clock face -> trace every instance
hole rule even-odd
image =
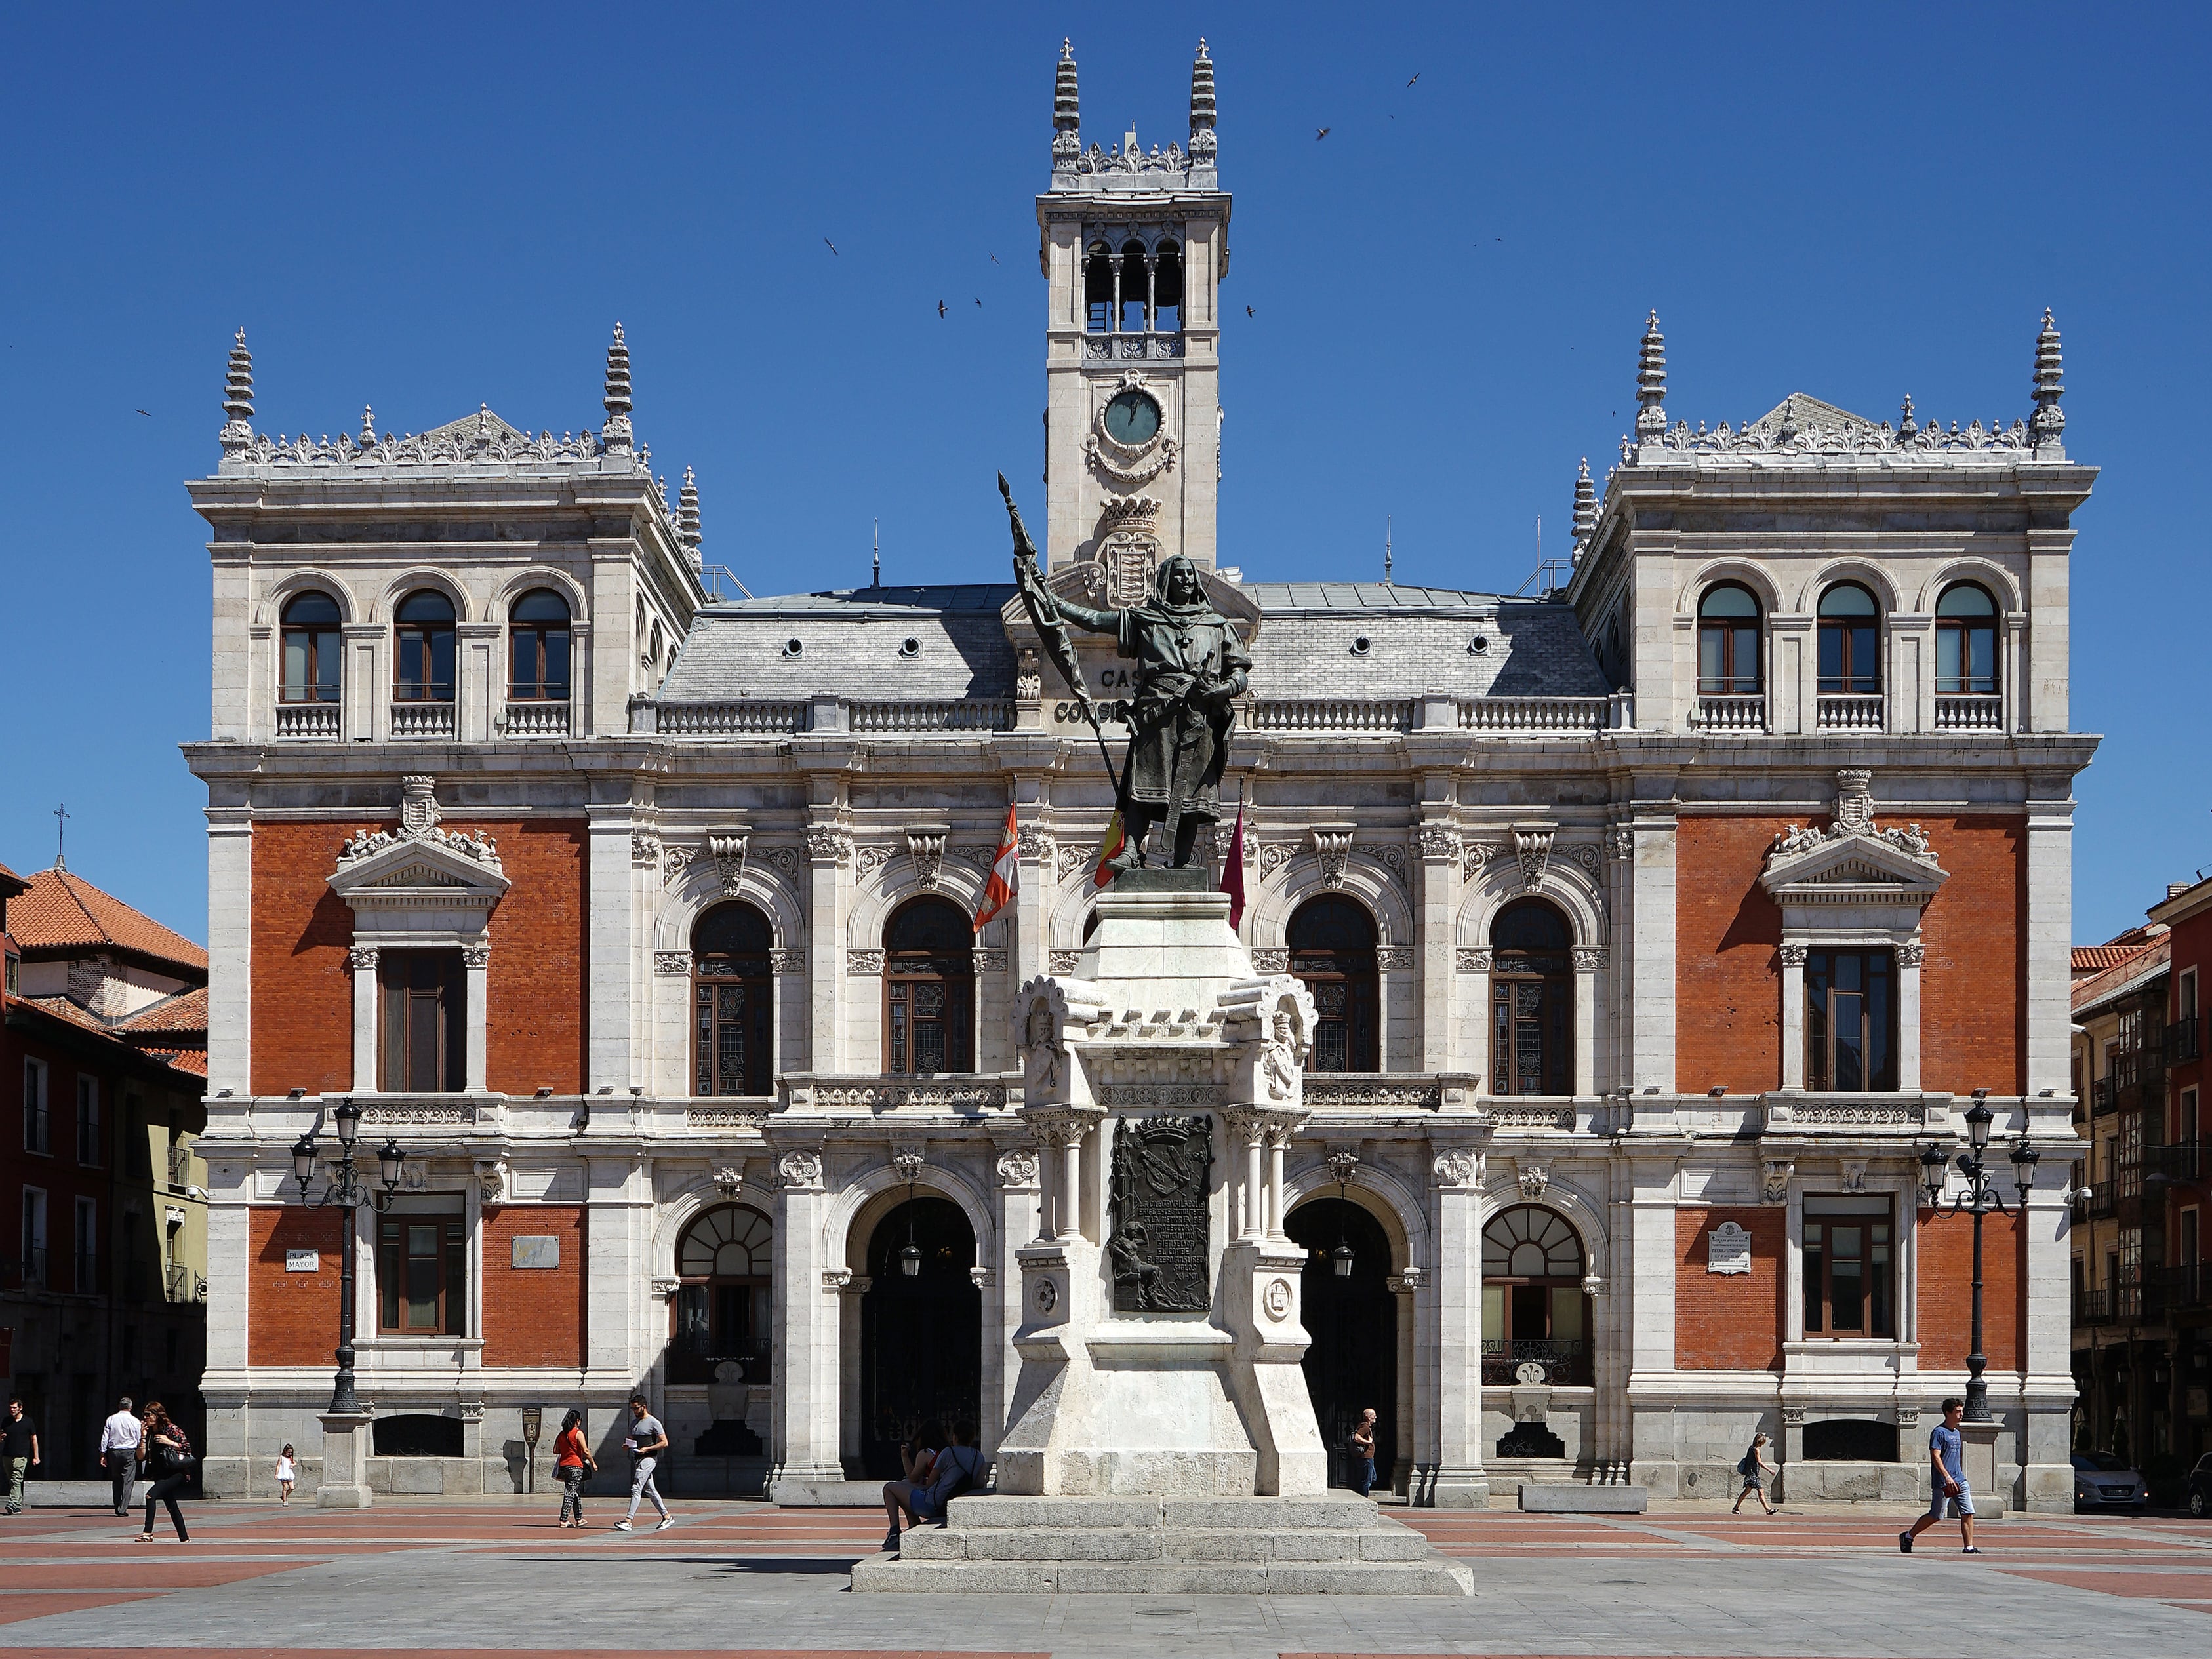
[[[1103,422],[1109,436],[1121,444],[1134,447],[1150,442],[1160,429],[1161,414],[1159,405],[1147,394],[1134,390],[1121,392],[1107,406]]]

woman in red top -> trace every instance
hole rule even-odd
[[[559,1525],[562,1528],[580,1528],[584,1525],[581,1510],[581,1492],[586,1480],[597,1473],[595,1461],[591,1455],[582,1430],[582,1413],[572,1408],[566,1413],[556,1443],[556,1471],[562,1481],[563,1492]]]

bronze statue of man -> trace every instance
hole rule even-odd
[[[1143,866],[1146,836],[1155,823],[1163,823],[1173,868],[1188,866],[1199,827],[1219,817],[1219,784],[1226,759],[1233,700],[1246,690],[1250,659],[1232,624],[1208,600],[1195,562],[1178,555],[1157,567],[1150,602],[1122,610],[1096,610],[1052,595],[1056,615],[1087,630],[1115,635],[1118,654],[1135,660],[1136,694],[1125,707],[1130,737],[1119,803],[1127,842],[1112,867]]]

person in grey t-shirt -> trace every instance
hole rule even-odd
[[[659,1455],[666,1451],[670,1444],[662,1425],[650,1413],[644,1396],[634,1395],[629,1403],[634,1422],[624,1443],[633,1455],[632,1489],[628,1515],[612,1529],[631,1531],[641,1499],[648,1497],[660,1517],[658,1529],[665,1529],[676,1524],[653,1480]]]
[[[1974,1541],[1974,1504],[1962,1466],[1963,1438],[1960,1430],[1965,1402],[1954,1395],[1942,1401],[1942,1420],[1929,1434],[1931,1498],[1929,1511],[1898,1537],[1901,1552],[1911,1553],[1917,1536],[1944,1518],[1947,1509],[1960,1523],[1964,1554],[1981,1553]]]

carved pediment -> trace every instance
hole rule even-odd
[[[1930,854],[1917,854],[1899,841],[1879,834],[1847,834],[1819,840],[1792,851],[1776,850],[1760,877],[1762,885],[1777,901],[1802,903],[1840,903],[1874,901],[1925,906],[1948,878]]]
[[[351,905],[382,908],[414,897],[444,907],[490,908],[511,884],[496,863],[439,839],[400,837],[385,846],[342,861],[329,879],[331,889]]]

